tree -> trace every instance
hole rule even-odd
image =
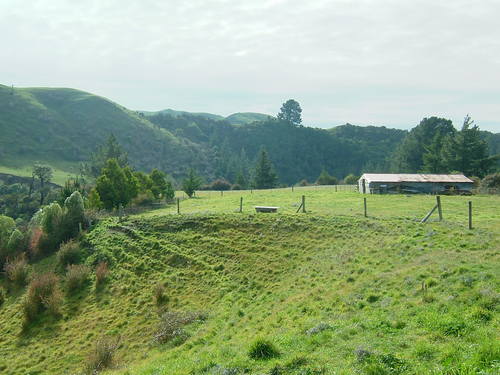
[[[88,207],[92,209],[96,209],[98,210],[102,208],[103,206],[98,191],[94,187],[90,192],[87,201]]]
[[[455,133],[455,129],[451,121],[447,119],[434,117],[425,118],[414,128],[410,131],[401,144],[396,150],[394,155],[392,168],[394,172],[402,172],[415,173],[424,170],[424,154],[429,153],[429,148],[433,142],[440,142],[446,137]]]
[[[167,188],[167,182],[165,173],[156,169],[153,169],[149,176],[152,183],[151,186],[151,192],[152,192],[155,199],[159,199],[164,195]]]
[[[8,249],[9,251],[8,245],[12,234],[15,229],[15,221],[11,218],[7,216],[0,215],[0,264],[2,264],[5,259],[8,255]]]
[[[302,110],[299,103],[293,99],[289,99],[284,103],[280,109],[280,111],[276,117],[280,120],[286,121],[296,126],[301,125],[302,121],[301,116]]]
[[[118,142],[113,134],[110,135],[105,143],[98,147],[96,151],[91,154],[90,159],[84,168],[86,174],[96,178],[100,175],[102,170],[106,166],[108,159],[115,159],[120,167],[125,167],[128,163],[128,158],[127,154],[122,147]]]
[[[53,176],[53,172],[51,167],[44,165],[39,164],[35,164],[33,167],[32,175],[40,180],[40,194],[41,192],[40,201],[40,205],[43,205],[43,203],[47,193],[45,184],[50,182]]]
[[[484,177],[491,169],[495,162],[495,158],[489,156],[487,143],[481,137],[479,127],[475,124],[468,114],[464,120],[461,130],[452,136],[447,137],[443,149],[443,156],[445,164],[448,170],[454,170],[459,171],[468,176],[475,176]]]
[[[105,208],[108,209],[117,208],[121,205],[125,206],[138,194],[138,182],[129,167],[121,168],[116,159],[110,159],[102,170],[102,174],[96,179],[96,189]]]
[[[75,191],[65,200],[64,205],[64,232],[65,230],[63,241],[74,237],[78,234],[80,226],[85,223],[85,219],[84,204],[82,196],[79,191]]]
[[[331,176],[324,168],[316,181],[317,186],[318,185],[337,185],[338,183],[337,177]]]
[[[271,162],[268,157],[267,151],[263,147],[259,154],[255,169],[254,186],[258,189],[267,189],[277,187],[278,179],[273,166]]]
[[[202,181],[200,177],[196,174],[193,168],[190,168],[188,172],[188,176],[183,180],[182,187],[183,191],[187,194],[189,198],[191,198],[196,190],[197,190],[201,187]]]

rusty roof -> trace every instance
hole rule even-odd
[[[394,183],[403,182],[421,182],[444,183],[473,183],[473,181],[462,174],[363,174],[360,179],[364,179],[363,178],[369,182],[390,182]]]

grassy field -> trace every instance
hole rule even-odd
[[[66,170],[62,170],[51,166],[53,170],[53,177],[52,182],[59,185],[64,186],[64,184],[70,177],[74,177],[78,172],[77,167],[71,168],[66,168],[74,171],[74,173],[69,172]],[[32,177],[32,166],[24,166],[16,167],[0,166],[0,173],[4,173],[24,177]]]
[[[114,218],[103,220],[81,240],[89,265],[97,259],[108,259],[111,267],[111,278],[102,290],[90,283],[75,296],[65,297],[62,318],[55,320],[46,316],[26,330],[22,330],[21,298],[25,290],[14,290],[0,310],[0,373],[5,374],[78,374],[97,339],[102,335],[121,336],[115,367],[108,373],[117,375],[208,374],[415,374],[452,375],[497,374],[500,369],[499,275],[500,257],[500,197],[442,197],[445,222],[417,223],[434,204],[435,198],[423,196],[368,196],[369,218],[363,218],[362,195],[325,189],[292,190],[217,193],[203,192],[195,199],[181,201],[182,215],[176,215],[176,205],[130,217],[121,222]],[[206,313],[206,320],[187,325],[184,339],[158,345],[153,340],[161,310]],[[260,337],[274,344],[279,354],[268,360],[252,359],[248,353],[253,342]],[[165,286],[168,299],[161,307],[154,303],[153,291],[157,282]],[[466,230],[467,202],[473,200],[475,215],[475,230]],[[253,205],[275,205],[281,208],[279,214],[254,214]],[[53,256],[34,264],[34,270],[57,269]],[[295,214],[302,194],[306,195],[307,214]],[[244,213],[237,213],[240,195],[244,197]]]

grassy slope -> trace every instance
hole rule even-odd
[[[12,96],[10,88],[0,85],[0,131],[2,135],[0,139],[0,166],[15,169],[30,167],[34,161],[42,161],[60,170],[73,173],[78,171],[78,163],[88,159],[89,154],[113,132],[129,154],[130,159],[139,168],[162,167],[163,160],[170,160],[171,171],[174,175],[179,174],[184,163],[194,161],[201,166],[206,165],[196,148],[187,141],[178,139],[168,132],[157,128],[144,118],[106,99],[84,92],[72,89],[56,88],[29,88],[15,89]]]
[[[54,374],[75,373],[96,338],[103,333],[123,335],[123,346],[119,349],[118,374],[222,374],[222,368],[248,369],[249,373],[268,373],[273,366],[289,367],[284,373],[316,374],[321,369],[330,374],[372,373],[385,374],[399,372],[370,372],[366,364],[358,363],[354,351],[361,348],[374,352],[378,361],[395,361],[390,354],[404,362],[407,369],[399,373],[424,374],[434,369],[454,367],[461,363],[491,369],[492,359],[500,357],[498,307],[500,231],[500,197],[473,197],[477,213],[475,231],[464,230],[462,210],[465,200],[460,197],[443,197],[447,222],[422,225],[413,221],[414,213],[427,210],[428,197],[369,197],[373,217],[366,219],[360,216],[359,194],[307,191],[309,208],[315,213],[292,214],[293,205],[302,192],[256,192],[245,196],[246,200],[282,206],[285,212],[277,215],[221,214],[233,209],[237,195],[211,195],[182,202],[183,211],[200,212],[202,206],[215,214],[167,215],[168,211],[157,211],[133,217],[121,223],[109,218],[86,237],[95,254],[112,258],[112,279],[104,290],[96,291],[90,285],[76,297],[66,298],[63,318],[57,321],[46,318],[23,334],[21,330],[20,290],[0,310],[0,369],[6,374],[33,373]],[[169,297],[168,309],[184,311],[208,311],[207,322],[189,327],[191,338],[176,348],[151,346],[151,336],[158,320],[157,311],[152,299],[152,288],[159,281],[166,285]],[[282,356],[268,362],[250,360],[247,355],[249,344],[257,337],[265,337],[277,344]],[[328,322],[333,328],[311,336],[303,332],[321,322]],[[53,267],[53,257],[34,265],[39,270]],[[430,286],[424,300],[420,286],[425,279]],[[334,211],[344,215],[330,216]]]
[[[267,120],[270,116],[265,114],[250,112],[239,112],[230,115],[225,118],[225,120],[232,124],[237,125],[243,125],[251,123],[257,121],[263,121]]]

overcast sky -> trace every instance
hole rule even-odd
[[[282,102],[289,98],[297,99],[302,105],[304,124],[325,127],[347,123],[408,128],[415,126],[423,117],[435,115],[453,119],[455,126],[459,127],[463,118],[469,112],[480,128],[500,132],[500,0],[494,0],[221,0],[75,0],[0,0],[0,83],[18,86],[73,87],[101,95],[132,109],[157,110],[168,108],[191,111],[201,111],[227,115],[234,112],[251,111],[276,114]]]

